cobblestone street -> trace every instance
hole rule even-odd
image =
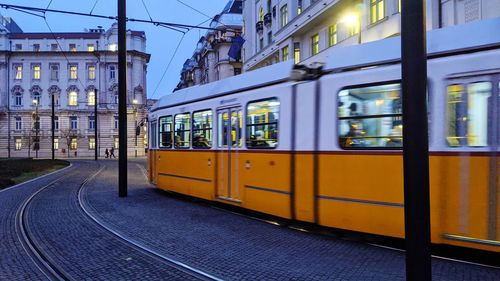
[[[117,161],[75,161],[65,170],[0,192],[0,254],[0,280],[47,280],[46,275],[40,271],[24,247],[17,228],[19,210],[29,196],[40,190],[26,205],[24,217],[27,232],[34,245],[59,274],[74,280],[176,280],[199,279],[246,280],[405,280],[404,253],[350,241],[346,241],[276,226],[201,204],[171,196],[154,188],[145,179],[144,159],[129,161],[129,197],[117,198]],[[433,280],[500,280],[500,270],[486,267],[443,260],[433,259]]]

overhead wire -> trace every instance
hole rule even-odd
[[[92,13],[94,10],[99,0],[96,0],[94,3],[94,4],[90,12],[89,11],[89,15],[92,15]]]

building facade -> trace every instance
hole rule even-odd
[[[232,76],[240,74],[242,70],[241,55],[231,58],[228,54],[235,37],[241,34],[243,22],[242,15],[242,7],[243,5],[241,0],[230,0],[222,12],[214,17],[210,25],[213,30],[208,31],[205,35],[200,38],[192,57],[186,60],[181,71],[180,81],[175,90],[201,84],[205,84]]]
[[[338,47],[369,42],[400,35],[401,12],[401,0],[253,0],[244,2],[243,14],[244,22],[244,36],[245,42],[243,50],[243,71],[252,70],[278,62],[293,59],[296,63],[307,64],[318,62],[324,62],[332,50]],[[500,17],[500,1],[496,0],[426,0],[426,24],[428,30],[484,19]]]
[[[4,28],[0,34],[0,157],[50,157],[52,149],[52,106],[55,111],[55,137],[54,144],[56,157],[78,157],[93,156],[96,148],[102,158],[106,148],[119,150],[118,143],[118,64],[117,49],[118,35],[117,24],[113,24],[107,31],[100,27],[84,32],[62,33],[43,33],[11,32]],[[128,30],[127,35],[128,52],[127,57],[128,72],[127,81],[128,91],[127,95],[128,137],[128,156],[140,156],[145,154],[145,129],[140,127],[146,115],[146,73],[150,55],[146,53],[146,38],[144,32]],[[98,133],[96,141],[95,129],[96,125]],[[97,105],[97,119],[94,114]]]

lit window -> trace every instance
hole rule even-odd
[[[275,148],[278,144],[278,131],[279,111],[280,103],[276,97],[268,100],[253,102],[249,103],[247,107],[247,120],[246,131],[247,137],[246,142],[248,148]]]
[[[15,95],[15,105],[18,106],[22,106],[22,94],[18,92],[16,92]]]
[[[295,42],[294,45],[294,58],[295,64],[298,64],[300,62],[301,58],[300,42]]]
[[[69,93],[68,105],[71,106],[77,106],[78,102],[78,95],[75,91]]]
[[[311,37],[311,55],[315,55],[319,53],[319,34],[316,34]]]
[[[35,106],[40,106],[41,102],[41,95],[40,93],[35,91],[34,93],[33,91],[33,101]]]
[[[88,44],[87,47],[87,51],[90,52],[94,52],[95,50],[94,44]]]
[[[382,85],[345,89],[338,93],[338,112],[339,120],[338,127],[339,143],[342,148],[353,149],[357,149],[381,147],[386,148],[402,148],[402,129],[403,125],[402,120],[401,91],[399,83]]]
[[[90,65],[89,67],[88,65],[88,79],[91,80],[95,80],[96,78],[96,67],[94,65]]]
[[[95,150],[96,146],[95,139],[94,137],[89,137],[88,140],[89,146],[89,150]]]
[[[59,148],[59,139],[58,138],[54,138],[54,150],[58,150]]]
[[[370,0],[370,14],[371,22],[372,24],[377,22],[378,21],[382,20],[385,16],[385,0]]]
[[[289,56],[289,48],[290,47],[286,46],[282,48],[281,57],[281,61],[287,61]]]
[[[116,51],[118,50],[118,46],[115,42],[115,44],[109,44],[108,49],[110,51]]]
[[[207,110],[205,111],[197,112],[193,113],[193,148],[210,148],[212,145],[212,110]]]
[[[15,117],[15,130],[22,130],[22,118],[20,117]]]
[[[41,72],[40,74],[41,70],[41,66],[39,65],[33,65],[33,79],[36,80],[40,80]]]
[[[88,94],[88,104],[89,106],[93,106],[95,105],[96,95],[95,97],[95,92],[93,91],[89,91]]]
[[[76,44],[69,44],[69,51],[72,52],[76,52],[77,51],[76,46]]]
[[[78,70],[76,65],[71,65],[70,68],[70,78],[71,80],[75,80],[78,79]]]
[[[172,116],[165,116],[159,118],[159,140],[160,148],[171,148],[172,146],[172,136],[173,138],[172,132],[173,130],[172,125],[173,127],[172,120]]]
[[[22,72],[23,68],[22,65],[16,65],[15,68],[15,79],[17,80],[21,80],[22,78]]]
[[[337,38],[337,24],[332,24],[334,25],[329,26],[328,32],[329,36],[329,45],[330,47],[336,45],[338,43]]]
[[[283,27],[288,24],[288,10],[287,5],[285,5],[281,7],[280,12],[280,26]]]
[[[77,117],[75,116],[70,116],[70,128],[72,129],[76,129],[78,128],[78,124]]]
[[[88,116],[88,129],[91,130],[95,129],[95,117],[93,116]]]
[[[448,135],[447,140],[449,146],[488,146],[488,121],[493,122],[489,119],[493,118],[489,114],[494,102],[490,98],[492,94],[492,84],[489,82],[478,82],[465,85],[449,85],[447,90],[448,96]]]
[[[72,137],[70,141],[70,149],[73,150],[77,150],[78,145],[77,140],[77,138],[73,137]]]
[[[296,1],[298,2],[297,5],[297,13],[299,16],[302,12],[302,3],[303,1],[301,0]]]
[[[110,79],[113,80],[116,78],[116,67],[112,65],[109,67],[110,73]]]
[[[33,51],[36,52],[40,52],[40,44],[33,44]]]
[[[264,19],[264,10],[261,6],[259,9],[259,21],[263,21]]]
[[[179,114],[175,115],[175,129],[174,144],[175,148],[189,148],[190,146],[190,116],[189,112],[184,114]]]
[[[119,137],[115,137],[114,140],[114,147],[115,149],[119,149]]]
[[[56,64],[51,64],[50,66],[50,70],[51,74],[50,75],[50,79],[54,81],[54,80],[57,81],[59,77],[58,76],[59,66]]]
[[[22,139],[20,138],[15,138],[15,150],[17,150],[17,151],[22,149]]]

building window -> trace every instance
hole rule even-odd
[[[119,120],[118,116],[114,116],[114,129],[118,129],[119,125]]]
[[[69,93],[68,105],[71,106],[77,106],[78,102],[78,95],[75,91]]]
[[[294,58],[295,64],[298,64],[299,63],[301,59],[300,42],[295,42],[294,45]]]
[[[22,44],[15,44],[15,51],[22,51]]]
[[[50,79],[54,81],[56,81],[60,78],[58,76],[59,70],[59,66],[56,64],[51,64],[50,67]]]
[[[95,137],[89,137],[88,140],[89,146],[89,150],[95,150],[96,146],[95,139]]]
[[[262,50],[264,47],[264,40],[265,39],[261,38],[259,40],[259,50]]]
[[[276,97],[262,101],[252,102],[247,105],[247,116],[246,133],[247,137],[246,142],[248,148],[275,148],[278,144],[278,130],[279,112],[280,102]]]
[[[95,50],[94,44],[88,44],[87,47],[87,51],[90,52],[94,52]]]
[[[34,93],[33,91],[33,102],[35,106],[40,106],[41,104],[41,95],[40,93],[35,91]]]
[[[174,116],[175,131],[174,144],[175,148],[189,148],[190,146],[190,115],[189,113],[186,113],[182,114],[178,114]]]
[[[51,51],[58,51],[59,47],[58,49],[58,44],[51,44]]]
[[[343,90],[338,93],[338,138],[340,146],[345,149],[365,149],[381,147],[386,148],[393,148],[400,149],[402,146],[402,116],[401,91],[399,82],[385,85],[355,87]]]
[[[288,24],[288,10],[287,5],[285,5],[281,7],[280,12],[280,26],[283,27]]]
[[[89,91],[88,94],[88,106],[93,106],[95,105],[96,95],[95,97],[95,92],[93,91]]]
[[[281,61],[287,61],[289,56],[289,48],[290,47],[286,46],[282,48],[281,55]]]
[[[332,24],[334,25],[329,26],[328,32],[329,38],[329,47],[336,45],[338,43],[337,30],[337,24]]]
[[[385,0],[370,0],[370,15],[371,21],[370,21],[372,24],[377,22],[381,20],[385,17]]]
[[[197,112],[193,113],[193,148],[210,148],[212,145],[212,110],[207,110],[205,111]]]
[[[267,35],[268,38],[267,39],[268,44],[271,44],[272,42],[272,31],[269,31]]]
[[[33,52],[40,52],[40,44],[33,44]]]
[[[70,78],[71,80],[75,80],[78,79],[78,72],[77,65],[70,65]]]
[[[259,9],[259,21],[263,21],[264,19],[264,10],[261,6]]]
[[[15,117],[15,130],[20,131],[18,130],[22,130],[22,118],[20,117]]]
[[[95,65],[91,65],[89,66],[88,67],[88,80],[95,80],[96,78],[96,69]]]
[[[88,116],[88,128],[89,130],[94,129],[95,129],[95,117],[93,116]]]
[[[58,116],[55,116],[54,119],[54,128],[55,130],[59,130],[59,120]]]
[[[72,52],[76,52],[77,51],[76,46],[76,44],[69,44],[69,51]]]
[[[73,129],[77,129],[78,127],[78,121],[76,116],[70,116],[70,128]]]
[[[311,37],[311,55],[313,55],[313,56],[319,53],[319,34],[316,34]]]
[[[22,149],[22,140],[21,138],[17,138],[16,136],[15,141],[15,150],[18,151]]]
[[[54,144],[53,142],[54,146],[54,150],[58,150],[59,148],[59,139],[58,138],[54,138]]]
[[[114,95],[113,99],[114,97],[114,103],[117,104],[118,104],[119,100],[119,97],[118,92],[115,92]]]
[[[302,0],[298,0],[297,3],[297,14],[299,15],[301,14],[303,9],[302,7],[303,3],[302,3],[303,1]]]
[[[115,149],[119,149],[119,137],[114,137],[114,147]]]
[[[22,106],[22,94],[18,92],[16,92],[15,95],[15,105],[18,106]]]
[[[77,150],[78,145],[77,140],[77,138],[75,137],[71,137],[70,142],[70,149],[73,150]]]
[[[114,51],[112,52],[118,51],[118,45],[115,43],[111,44],[108,45],[108,50],[110,51]]]
[[[234,74],[235,76],[241,74],[242,72],[241,68],[239,68],[235,67],[234,70]]]
[[[22,78],[22,72],[23,68],[22,65],[17,65],[13,68],[15,68],[15,79],[17,80],[21,80]]]
[[[36,80],[40,80],[41,72],[41,67],[38,63],[37,65],[33,65],[32,67],[33,75],[33,79]]]
[[[110,73],[110,79],[112,80],[116,79],[116,67],[112,65],[112,66],[109,67]]]

